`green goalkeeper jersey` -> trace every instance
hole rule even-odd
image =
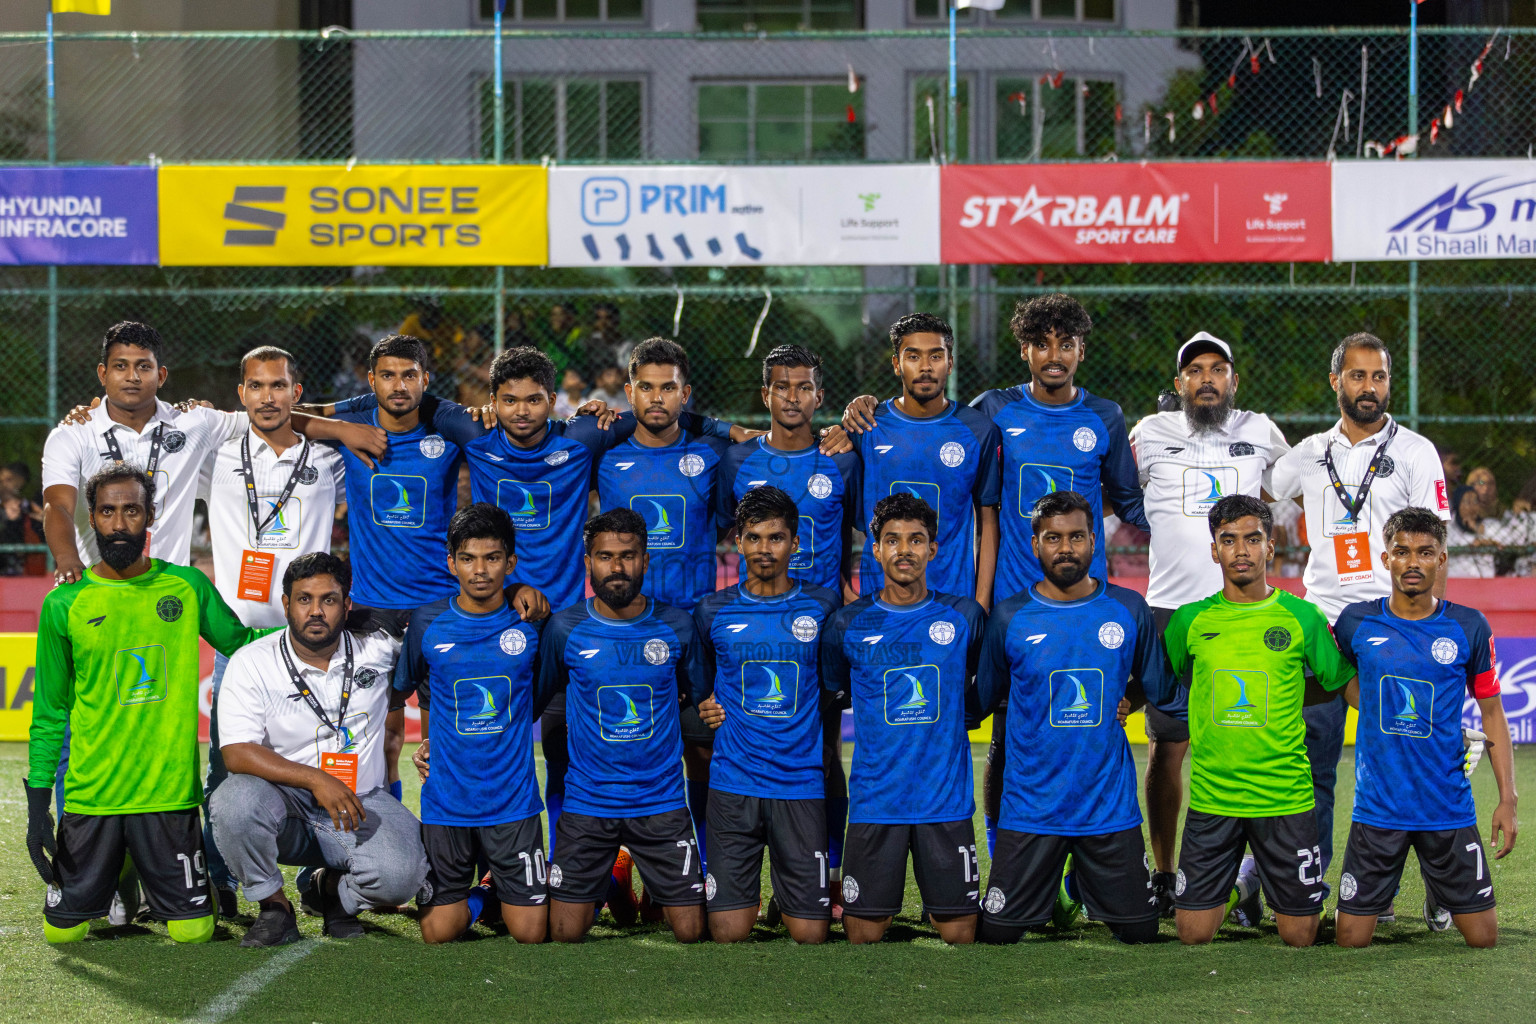
[[[1305,750],[1305,726],[1302,715],[1305,668],[1328,690],[1339,690],[1355,675],[1337,648],[1323,614],[1312,604],[1277,588],[1267,599],[1253,603],[1233,603],[1220,594],[1182,606],[1173,614],[1164,636],[1172,668],[1180,675],[1192,669],[1189,696],[1189,721],[1192,758],[1191,808],[1206,813],[1237,817],[1264,817],[1306,812],[1314,807],[1311,773]]]
[[[66,812],[103,815],[184,810],[201,803],[198,738],[200,666],[198,636],[227,656],[265,631],[245,628],[201,571],[155,559],[147,572],[124,581],[104,579],[88,568],[82,582],[54,589],[43,602],[38,633],[33,714],[30,731],[28,786],[53,787],[66,723],[70,729],[70,753],[65,782]]]

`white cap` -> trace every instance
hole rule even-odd
[[[1207,353],[1218,353],[1229,363],[1234,362],[1230,346],[1224,341],[1204,331],[1199,331],[1182,345],[1178,351],[1176,362],[1177,369],[1181,371],[1191,361],[1198,356]]]

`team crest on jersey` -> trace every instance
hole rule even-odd
[[[1186,892],[1187,882],[1185,872],[1181,869],[1177,871],[1175,893],[1176,896],[1181,896]]]
[[[653,665],[662,665],[667,661],[670,655],[670,648],[666,641],[658,638],[646,641],[643,652],[646,661]]]
[[[1383,455],[1380,459],[1377,472],[1377,476],[1383,478],[1391,476],[1395,471],[1395,464],[1392,458],[1388,455]]]
[[[51,908],[58,906],[62,899],[62,891],[56,886],[50,883],[47,888],[46,899],[47,906]]]
[[[857,881],[852,876],[848,876],[843,879],[842,888],[844,903],[852,903],[857,901],[860,890]]]
[[[168,453],[179,452],[185,446],[187,438],[185,433],[179,430],[169,430],[162,439],[163,450]]]
[[[947,646],[954,641],[956,634],[955,625],[946,620],[938,620],[930,624],[929,635],[931,640],[940,645]]]
[[[1245,442],[1236,442],[1229,445],[1229,453],[1230,457],[1234,457],[1252,456],[1256,454],[1256,449],[1251,443]]]
[[[830,478],[824,474],[816,473],[810,477],[807,483],[807,489],[811,496],[818,499],[824,499],[830,496],[834,490]]]
[[[705,880],[705,890],[706,900],[711,900],[715,899],[717,891],[717,883],[715,877],[712,873],[707,873]]]
[[[357,672],[354,678],[354,686],[358,689],[369,689],[376,683],[378,676],[377,670],[370,668],[363,668]]]
[[[1354,899],[1358,892],[1358,881],[1352,873],[1346,872],[1341,876],[1340,883],[1340,895],[1341,899],[1346,901]]]
[[[319,476],[319,472],[317,468],[310,465],[305,465],[300,471],[298,475],[298,483],[302,485],[314,485],[318,480]]]
[[[560,888],[563,884],[563,874],[562,870],[558,864],[550,864],[548,871],[548,882],[551,888]]]
[[[1084,452],[1091,452],[1097,444],[1097,436],[1094,430],[1085,426],[1077,429],[1073,435],[1073,442],[1075,447]]]
[[[982,907],[986,913],[995,915],[1002,911],[1006,903],[1006,894],[998,887],[994,886],[989,888]]]
[[[960,443],[951,441],[942,445],[939,453],[941,462],[947,467],[953,468],[959,466],[964,462],[966,455],[964,446]]]
[[[1263,637],[1266,647],[1273,651],[1283,651],[1290,645],[1292,637],[1289,631],[1283,627],[1277,626],[1266,630]]]
[[[522,631],[513,628],[505,631],[499,636],[499,646],[504,653],[510,656],[520,655],[526,649],[527,641]]]
[[[183,604],[179,598],[169,595],[160,599],[156,606],[157,615],[165,622],[175,622],[181,617],[183,610]]]
[[[446,449],[446,443],[440,435],[433,434],[421,439],[418,446],[422,455],[430,459],[436,459],[442,456]]]
[[[1112,650],[1121,647],[1125,639],[1125,631],[1122,625],[1113,621],[1109,621],[1102,624],[1098,632],[1098,638],[1102,646]]]
[[[1431,655],[1440,664],[1450,664],[1455,661],[1459,652],[1457,643],[1450,638],[1442,637],[1435,640],[1431,646]]]
[[[544,462],[550,466],[558,466],[563,464],[569,460],[570,454],[568,450],[562,449],[552,452],[544,457]]]
[[[696,454],[690,453],[682,456],[678,462],[678,471],[687,477],[695,477],[703,473],[706,467],[704,459]]]
[[[819,631],[819,626],[816,620],[808,615],[801,615],[794,619],[791,628],[792,633],[796,639],[802,642],[809,642],[815,639]]]

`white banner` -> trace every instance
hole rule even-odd
[[[1525,258],[1536,256],[1536,163],[1528,160],[1423,159],[1407,161],[1338,162],[1333,165],[1333,261],[1423,260]]]
[[[556,266],[902,265],[939,263],[939,168],[934,165],[867,165],[792,167],[675,166],[556,167],[549,174],[550,265]]]

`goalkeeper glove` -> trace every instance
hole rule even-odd
[[[1463,767],[1464,777],[1470,778],[1484,754],[1487,738],[1485,734],[1479,731],[1463,728],[1463,736],[1465,749]]]
[[[50,859],[56,855],[55,827],[51,809],[54,789],[27,786],[24,782],[28,814],[25,844],[35,868],[45,884],[55,885],[55,875]]]

